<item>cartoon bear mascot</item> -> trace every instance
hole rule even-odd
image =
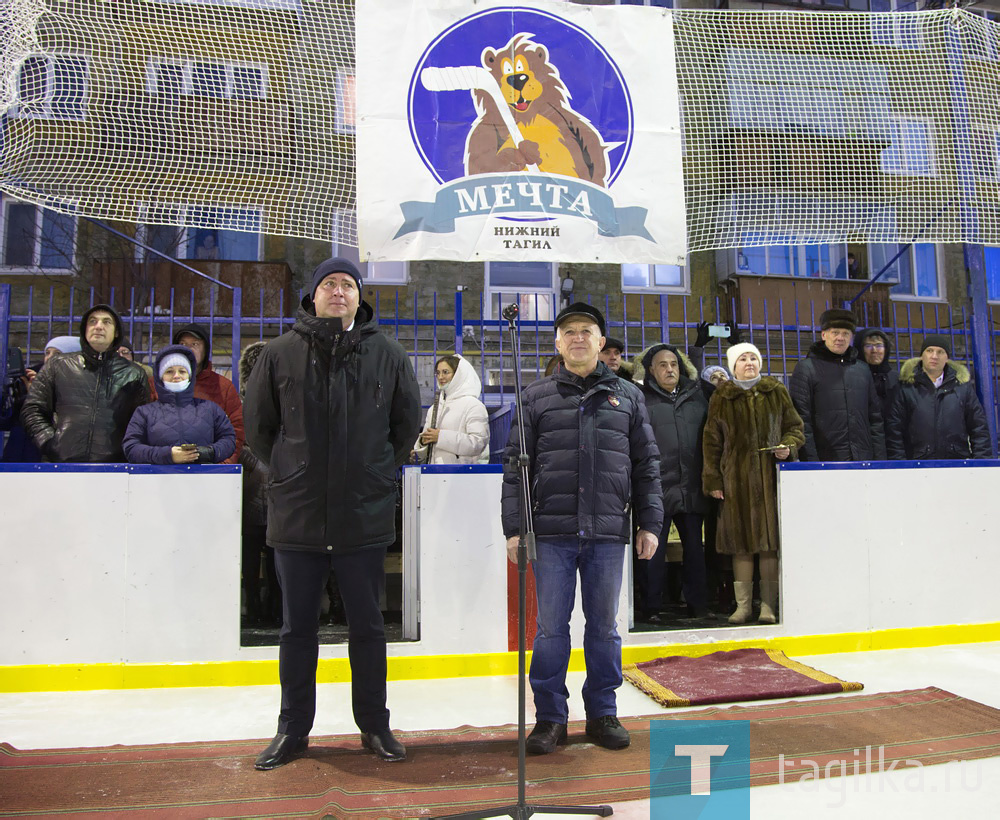
[[[482,54],[482,64],[494,77],[524,140],[517,146],[497,108],[497,101],[486,90],[473,90],[473,96],[478,114],[466,142],[465,164],[467,175],[524,171],[533,165],[541,172],[579,178],[606,188],[608,147],[591,123],[572,109],[568,102],[570,95],[555,66],[550,63],[546,47],[531,40],[532,34],[519,33],[501,50],[485,48]]]

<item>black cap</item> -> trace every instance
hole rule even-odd
[[[928,347],[937,347],[942,348],[950,359],[952,356],[951,342],[947,336],[940,334],[930,334],[924,337],[921,347],[921,355]]]
[[[600,311],[592,306],[582,302],[575,302],[563,309],[557,316],[554,322],[554,328],[557,329],[564,322],[572,318],[586,318],[596,323],[599,327],[601,336],[605,336],[605,332],[606,328],[604,316]]]
[[[619,339],[612,337],[606,337],[606,341],[602,350],[616,349],[624,355],[625,349],[624,343]]]
[[[823,312],[820,317],[821,330],[834,329],[845,329],[855,333],[857,326],[857,322],[854,314],[850,311],[842,309],[832,308]]]

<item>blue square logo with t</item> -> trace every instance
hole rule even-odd
[[[722,720],[715,721],[677,720],[651,720],[650,767],[651,820],[747,820],[750,816],[748,789],[751,785],[751,766],[750,722]]]

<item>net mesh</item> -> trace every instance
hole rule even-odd
[[[353,1],[339,0],[6,0],[0,10],[0,103],[6,118],[0,148],[0,191],[59,211],[128,222],[242,230],[357,245],[355,219]],[[788,244],[976,241],[1000,245],[1000,112],[998,108],[998,26],[973,13],[951,10],[884,14],[686,10],[673,12],[683,124],[689,250]]]

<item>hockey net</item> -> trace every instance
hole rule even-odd
[[[357,245],[355,220],[353,0],[6,0],[0,9],[0,106],[5,117],[0,148],[0,192],[60,211],[119,221],[249,231]],[[766,245],[844,242],[971,241],[1000,244],[1000,136],[998,26],[970,12],[954,10],[886,14],[686,10],[673,12],[683,124],[689,251]]]

